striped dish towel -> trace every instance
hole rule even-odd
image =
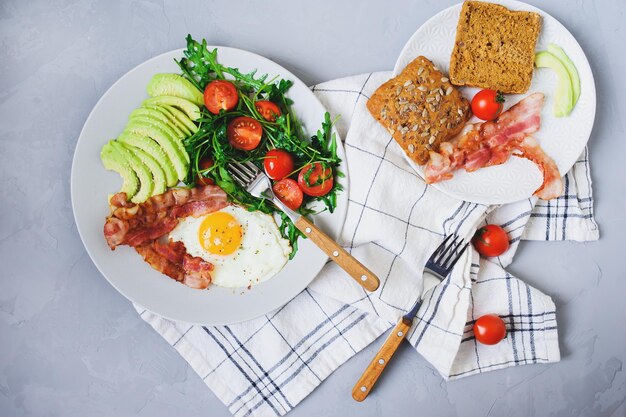
[[[380,288],[374,293],[367,293],[333,263],[328,263],[311,285],[285,306],[257,319],[229,326],[204,327],[166,320],[138,306],[139,314],[180,353],[234,416],[273,416],[286,414],[338,367],[390,328],[422,292],[421,273],[426,260],[447,233],[458,233],[469,238],[478,225],[491,222],[503,225],[513,242],[507,253],[491,261],[480,259],[473,249],[468,250],[447,279],[424,294],[424,302],[407,339],[446,380],[515,365],[552,362],[560,360],[554,304],[550,298],[510,274],[503,268],[512,261],[520,240],[567,240],[586,241],[598,239],[598,228],[593,217],[593,203],[588,159],[586,150],[566,178],[565,196],[548,202],[531,199],[499,207],[491,207],[456,200],[425,184],[412,170],[388,133],[374,121],[365,107],[368,96],[392,75],[389,71],[350,77],[317,85],[311,88],[333,115],[342,115],[337,127],[345,142],[347,165],[351,180],[347,220],[339,242],[381,278]],[[471,330],[475,319],[488,312],[500,315],[507,324],[508,334],[504,341],[494,346],[476,344]],[[345,387],[347,396],[352,387]]]

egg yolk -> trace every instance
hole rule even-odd
[[[241,225],[234,216],[228,213],[219,211],[211,214],[206,217],[201,224],[198,233],[199,240],[202,247],[207,251],[213,254],[222,255],[226,255],[231,254],[239,248],[243,234],[243,229]]]

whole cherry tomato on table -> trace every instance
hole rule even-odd
[[[473,329],[476,340],[481,343],[487,345],[493,345],[499,343],[506,335],[506,326],[503,320],[498,315],[489,314],[480,317],[474,324]]]
[[[500,93],[496,91],[488,89],[483,89],[474,96],[471,102],[471,110],[474,115],[483,120],[492,120],[498,117],[503,110],[504,96]]]
[[[243,150],[251,150],[256,148],[260,143],[262,137],[263,131],[261,123],[254,119],[246,116],[235,117],[228,125],[227,130],[227,136],[230,144],[235,148]]]
[[[234,84],[228,81],[222,80],[214,80],[207,85],[204,92],[204,102],[207,109],[214,114],[219,114],[220,110],[224,110],[229,111],[235,108],[238,102],[238,95],[237,90]]]
[[[275,183],[272,188],[275,195],[288,207],[293,210],[297,210],[302,204],[303,200],[303,193],[297,182],[294,180],[289,178],[285,178]]]
[[[294,170],[294,163],[292,155],[287,151],[280,149],[273,149],[268,151],[264,160],[264,166],[266,174],[273,180],[280,180],[290,175]]]
[[[206,170],[214,165],[214,161],[209,157],[203,157],[199,162],[198,166],[199,170]],[[213,185],[215,184],[213,179],[206,177],[199,173],[196,179],[197,185]]]
[[[302,168],[298,176],[298,183],[304,193],[310,196],[319,197],[327,194],[333,187],[334,181],[332,169],[330,167],[326,168],[319,162],[314,162],[314,163],[306,165]]]
[[[276,118],[282,115],[279,107],[274,103],[270,101],[266,100],[261,100],[256,102],[255,103],[255,108],[261,115],[264,119],[271,122],[275,122]]]
[[[479,228],[472,239],[472,242],[477,251],[482,255],[488,257],[494,257],[503,254],[509,247],[509,241],[508,236],[504,230],[500,226],[491,224]]]

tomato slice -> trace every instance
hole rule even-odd
[[[332,169],[327,167],[325,170],[320,162],[315,162],[302,167],[298,176],[298,183],[304,193],[310,196],[314,196],[316,197],[326,195],[333,187],[334,181]]]
[[[509,249],[509,241],[508,236],[504,230],[504,229],[497,225],[491,224],[479,228],[472,239],[472,242],[477,251],[482,255],[488,257],[493,257],[501,255]]]
[[[473,329],[476,340],[482,344],[491,345],[499,343],[506,335],[506,326],[503,320],[498,315],[489,314],[480,317],[474,324]]]
[[[234,84],[228,81],[222,80],[214,80],[207,85],[204,92],[204,102],[207,109],[214,114],[218,114],[222,110],[230,111],[236,107],[238,102],[238,95],[237,90]]]
[[[261,124],[255,119],[245,116],[240,116],[232,120],[227,127],[227,136],[231,145],[237,149],[246,150],[251,150],[256,148],[260,143],[263,131]]]
[[[255,107],[257,111],[261,114],[264,119],[271,122],[275,122],[276,118],[282,115],[280,108],[274,103],[270,101],[266,100],[262,100],[255,102]]]
[[[196,179],[196,185],[214,185],[215,183],[213,179],[206,177],[199,173]],[[199,170],[204,170],[209,168],[214,165],[214,161],[209,157],[203,157],[199,162]]]
[[[297,182],[294,180],[289,178],[285,178],[275,183],[272,189],[275,195],[288,207],[293,210],[297,210],[302,204],[303,200],[303,193]]]
[[[280,180],[290,175],[294,169],[294,163],[292,155],[287,151],[280,149],[273,149],[268,151],[264,160],[264,167],[267,174],[272,180]]]
[[[502,94],[494,90],[488,89],[483,89],[474,96],[471,102],[472,113],[479,118],[483,120],[493,120],[499,116],[503,108],[504,98]]]

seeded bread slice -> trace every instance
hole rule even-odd
[[[446,76],[435,68],[432,62],[423,56],[419,56],[407,66],[400,74],[381,85],[368,100],[367,106],[372,116],[384,126],[412,160],[421,165],[429,160],[429,149],[437,150],[440,143],[459,133],[470,116],[469,103],[450,82]]]
[[[531,85],[536,44],[541,28],[541,17],[537,13],[522,11],[512,11],[500,5],[478,1],[464,1],[457,26],[456,39],[450,62],[450,77],[453,84],[493,89],[506,93],[525,93]]]

